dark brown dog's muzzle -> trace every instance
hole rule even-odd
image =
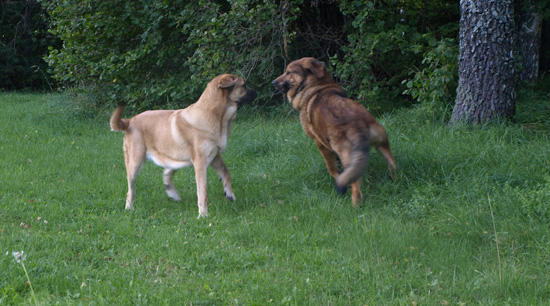
[[[273,81],[272,84],[276,90],[277,90],[283,93],[287,93],[290,89],[290,84],[286,81],[281,82],[276,79],[276,80]]]

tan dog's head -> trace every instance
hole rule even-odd
[[[329,74],[323,63],[312,57],[304,57],[304,58],[291,62],[287,67],[285,73],[275,79],[272,83],[275,88],[282,93],[286,93],[288,98],[292,101],[295,96],[304,89],[308,87],[329,82],[333,82],[332,78]]]
[[[240,105],[249,103],[253,101],[257,96],[257,92],[247,86],[244,80],[240,77],[234,75],[228,74],[223,74],[218,76],[211,81],[209,85],[216,87],[215,89],[221,90],[223,95],[226,95],[227,99]]]

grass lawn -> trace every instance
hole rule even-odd
[[[175,203],[166,196],[162,182],[162,169],[148,162],[138,178],[135,211],[124,211],[126,181],[122,149],[122,133],[110,133],[107,112],[90,118],[72,110],[68,95],[0,93],[0,305],[35,305],[34,293],[39,305],[478,305],[542,305],[550,303],[550,116],[548,95],[525,95],[518,103],[518,122],[478,127],[448,126],[427,108],[402,109],[379,119],[388,131],[398,169],[395,182],[388,177],[384,160],[374,150],[363,183],[364,205],[360,208],[352,208],[350,194],[339,197],[314,143],[302,132],[297,113],[286,104],[270,114],[248,105],[238,114],[224,159],[230,171],[237,201],[228,203],[214,171],[208,172],[209,217],[197,219],[196,187],[192,168],[181,169],[174,179],[183,200]],[[25,260],[20,264],[11,253],[23,250]]]

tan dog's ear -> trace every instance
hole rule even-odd
[[[315,77],[319,79],[323,78],[325,73],[323,63],[313,58],[308,58],[303,65],[304,68],[312,72],[315,76]]]
[[[228,75],[228,77],[224,77],[220,82],[218,86],[220,87],[218,88],[223,88],[223,89],[232,87],[233,86],[238,82],[238,78],[237,78],[233,76],[229,77]]]

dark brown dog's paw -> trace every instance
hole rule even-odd
[[[339,185],[335,183],[334,185],[336,190],[337,191],[339,195],[343,195],[347,192],[348,186],[337,186]]]

